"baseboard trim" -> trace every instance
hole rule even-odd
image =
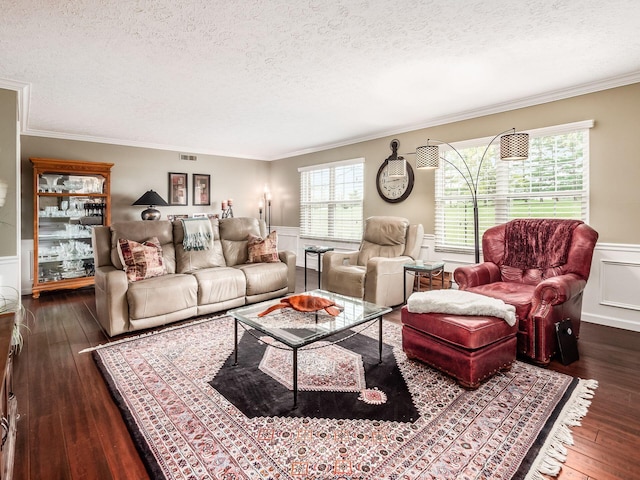
[[[590,314],[583,311],[581,321],[625,330],[640,332],[640,324],[634,321],[617,318],[606,317],[600,315]]]

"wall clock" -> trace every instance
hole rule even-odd
[[[399,140],[393,140],[390,145],[393,152],[382,164],[377,172],[376,181],[377,190],[382,199],[390,203],[397,203],[405,200],[410,194],[414,185],[414,174],[411,166],[407,161],[406,166],[406,175],[402,177],[389,177],[388,172],[388,161],[398,159],[397,152],[399,145]]]

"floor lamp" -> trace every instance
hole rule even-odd
[[[505,161],[516,160],[524,160],[528,158],[529,137],[528,133],[516,133],[515,129],[510,129],[496,135],[489,143],[485,149],[478,166],[477,172],[473,175],[468,164],[460,152],[448,142],[428,139],[427,144],[416,149],[416,169],[432,169],[439,168],[439,161],[443,160],[457,170],[464,179],[470,191],[473,203],[475,263],[480,263],[478,203],[477,199],[479,178],[481,167],[489,148],[498,137],[500,137],[500,159]],[[460,158],[464,166],[463,170],[439,154],[439,145],[431,145],[430,142],[448,145]]]
[[[259,203],[259,210],[260,218],[262,221],[263,210],[264,208],[264,219],[267,224],[267,234],[269,234],[271,229],[271,195],[265,186],[265,192],[264,190],[263,198]]]

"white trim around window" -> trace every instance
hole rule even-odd
[[[362,235],[363,221],[364,177],[364,158],[357,158],[342,161],[299,168],[300,178],[300,237],[317,240],[348,241],[359,241]]]
[[[588,222],[589,214],[589,129],[595,125],[593,119],[526,131],[530,136],[529,160],[524,161],[500,162],[498,141],[491,144],[483,161],[482,155],[492,137],[469,140],[452,144],[462,155],[477,183],[480,238],[487,228],[517,218],[529,217],[540,218],[575,218]],[[460,173],[448,162],[442,162],[435,176],[436,228],[435,250],[470,254],[473,250],[473,204],[470,188]],[[467,171],[459,156],[444,144],[441,149],[441,156],[457,166],[460,171]],[[479,176],[477,169],[482,161]]]

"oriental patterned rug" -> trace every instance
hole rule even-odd
[[[313,344],[299,352],[299,385],[298,408],[293,408],[290,355],[271,339],[240,329],[239,363],[233,366],[233,320],[229,317],[219,317],[115,342],[98,348],[92,353],[109,387],[152,478],[183,479],[497,479],[543,478],[541,474],[557,475],[572,438],[569,427],[580,424],[597,384],[517,361],[510,372],[499,373],[473,392],[463,389],[447,376],[418,362],[406,359],[401,347],[401,326],[384,321],[383,363],[378,364],[377,327],[346,333],[322,345]]]

